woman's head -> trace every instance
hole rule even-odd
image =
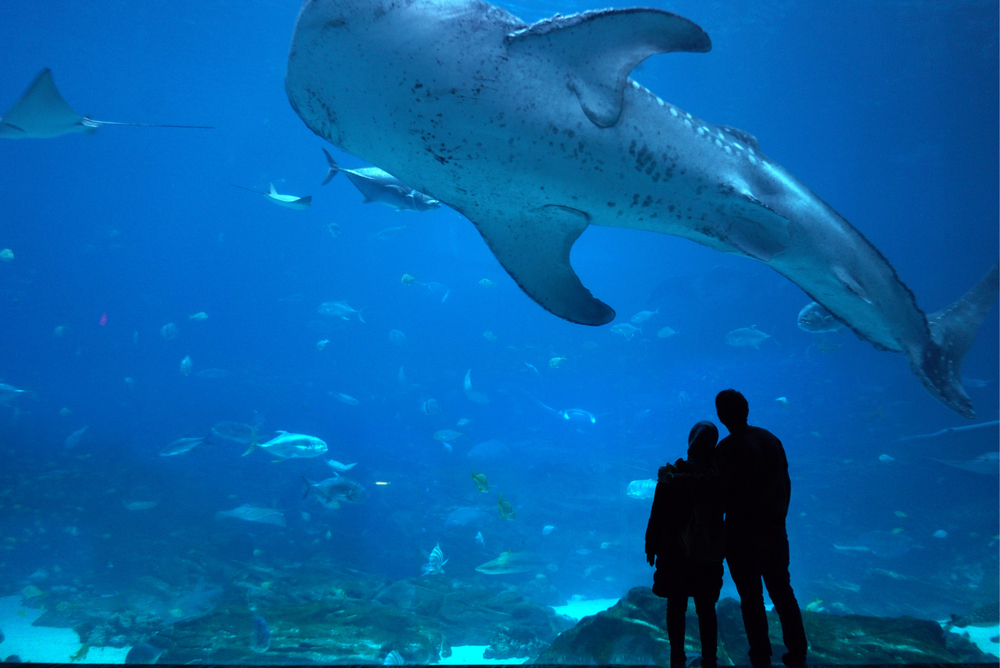
[[[717,427],[711,421],[702,421],[695,424],[689,434],[688,459],[693,465],[701,467],[710,466],[712,462],[719,434]]]

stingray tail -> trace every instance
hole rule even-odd
[[[927,345],[910,361],[921,381],[934,396],[963,416],[972,419],[975,415],[971,401],[963,388],[961,378],[961,367],[963,359],[970,347],[981,324],[1000,294],[1000,263],[998,263],[971,289],[961,298],[948,307],[927,317],[932,337]]]
[[[329,168],[328,172],[322,184],[325,185],[336,176],[340,169],[337,163],[328,151],[324,147],[323,150],[327,160]]]

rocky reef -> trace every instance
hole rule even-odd
[[[839,616],[803,610],[803,620],[810,643],[810,664],[996,663],[996,658],[986,654],[960,636],[946,632],[936,622],[911,618],[884,618],[853,615]],[[533,661],[537,664],[596,664],[669,665],[669,645],[665,628],[666,600],[653,595],[648,588],[633,588],[618,604],[606,611],[583,619],[572,629],[563,633]],[[726,598],[718,604],[719,632],[719,665],[746,664],[747,644],[738,601]],[[700,652],[697,618],[692,614],[687,617],[685,648],[689,655]],[[776,614],[769,612],[768,617],[772,645],[777,658],[783,653],[780,624]]]

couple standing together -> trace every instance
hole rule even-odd
[[[765,429],[747,425],[749,406],[743,394],[729,388],[716,396],[717,415],[730,434],[717,445],[718,429],[708,420],[695,425],[689,435],[688,459],[661,468],[646,534],[645,550],[649,564],[656,567],[652,592],[667,599],[666,623],[671,650],[671,668],[684,668],[685,617],[688,597],[694,597],[702,648],[702,667],[717,667],[717,620],[715,607],[721,591],[724,557],[741,599],[741,610],[749,646],[749,662],[756,668],[769,667],[772,653],[762,590],[762,580],[780,619],[786,652],[781,659],[786,666],[804,666],[808,647],[800,611],[790,583],[788,542],[785,525],[790,496],[790,483],[786,458],[781,441]]]

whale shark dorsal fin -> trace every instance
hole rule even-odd
[[[746,146],[755,150],[756,151],[760,151],[759,143],[756,137],[750,133],[740,129],[729,126],[717,126],[720,130],[737,141],[742,143]]]
[[[531,211],[510,211],[507,217],[485,217],[478,215],[471,219],[499,261],[523,290],[542,307],[556,315],[572,322],[594,326],[606,324],[615,318],[615,311],[592,295],[576,275],[570,263],[570,251],[574,242],[590,224],[588,215],[573,208],[556,205],[547,205]]]
[[[0,135],[15,138],[49,138],[72,132],[84,132],[90,134],[96,132],[97,126],[93,124],[87,124],[84,118],[74,111],[63,98],[55,86],[51,70],[45,67],[39,73],[18,101],[0,119]]]
[[[568,16],[557,15],[510,34],[505,40],[511,53],[524,52],[540,57],[566,75],[568,85],[578,96],[583,110],[590,120],[600,127],[611,127],[617,122],[622,110],[624,89],[628,82],[628,75],[641,61],[654,54],[680,51],[705,52],[711,50],[711,42],[707,34],[693,22],[671,13],[654,9],[632,8],[590,11]]]

